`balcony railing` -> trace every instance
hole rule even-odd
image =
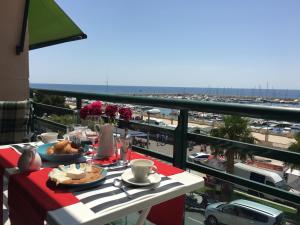
[[[237,150],[254,155],[270,158],[295,164],[300,164],[300,154],[288,151],[230,140],[221,138],[218,138],[202,134],[188,133],[188,111],[196,111],[229,115],[237,115],[245,117],[260,118],[272,120],[288,121],[300,123],[300,109],[296,109],[276,107],[256,106],[252,105],[221,103],[203,102],[187,100],[173,100],[158,98],[128,96],[122,95],[100,94],[75,92],[55,90],[35,89],[31,89],[31,95],[37,92],[50,95],[56,95],[76,98],[76,108],[80,109],[82,105],[82,100],[86,99],[91,100],[98,100],[110,102],[167,108],[175,109],[179,109],[178,122],[177,128],[173,129],[134,122],[130,122],[129,128],[142,129],[146,131],[157,132],[162,132],[169,135],[174,135],[174,142],[173,157],[149,149],[133,146],[133,150],[171,163],[175,166],[184,169],[191,169],[220,179],[231,183],[247,187],[256,191],[272,195],[289,202],[299,205],[300,199],[300,195],[293,194],[287,191],[283,190],[227,173],[201,164],[201,165],[186,161],[187,155],[187,145],[188,141],[194,141],[209,145],[221,145],[229,151]],[[34,110],[34,123],[44,124],[53,128],[64,130],[67,126],[38,117],[36,113],[44,113],[73,114],[74,110],[47,105],[33,102]]]

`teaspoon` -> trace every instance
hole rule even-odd
[[[122,184],[122,181],[118,179],[115,179],[113,183],[114,186],[119,188],[126,194],[129,199],[132,199],[133,198],[132,195],[129,194],[126,190]]]

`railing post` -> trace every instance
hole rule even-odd
[[[32,100],[34,96],[34,95],[33,91],[34,90],[30,89],[29,96]]]
[[[180,110],[180,113],[178,117],[178,124],[174,134],[174,143],[173,160],[173,165],[179,168],[185,169],[186,167],[186,163],[187,145],[187,141],[188,121],[188,111],[186,110]]]
[[[80,124],[80,119],[79,112],[82,107],[82,99],[77,97],[76,100],[76,116],[77,118],[76,119],[78,124]]]
[[[150,137],[150,113],[147,112],[148,123],[147,132],[147,149],[149,149],[149,143],[150,139],[149,141]]]

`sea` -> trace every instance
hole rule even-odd
[[[248,97],[277,98],[282,99],[293,99],[300,98],[300,90],[282,89],[267,89],[255,88],[251,89],[241,88],[222,88],[200,87],[171,87],[149,86],[129,86],[107,85],[90,85],[68,84],[57,84],[35,83],[31,83],[29,87],[34,88],[58,90],[80,92],[84,92],[102,94],[104,93],[109,94],[126,94],[130,95],[157,94],[197,94],[213,96],[225,96]]]

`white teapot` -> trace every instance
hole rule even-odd
[[[31,147],[25,147],[27,148],[23,148],[23,152],[18,161],[18,166],[21,173],[23,173],[35,171],[40,170],[42,163],[40,156],[36,150],[35,148]]]

